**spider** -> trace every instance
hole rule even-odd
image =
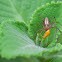
[[[41,15],[41,19],[44,21],[42,22],[38,25],[39,27],[42,23],[43,27],[43,29],[41,29],[37,30],[34,36],[35,37],[38,32],[41,31],[39,34],[38,39],[39,42],[39,38],[41,34],[45,29],[46,31],[44,35],[44,36],[41,37],[46,38],[50,33],[50,28],[56,28],[56,30],[57,32],[57,28],[59,31],[62,32],[59,30],[60,29],[56,27],[58,26],[55,25],[55,23],[58,23],[62,26],[58,21],[52,22],[50,25],[50,20],[53,19],[57,20],[56,19],[55,17],[54,17],[49,20],[48,21],[48,17],[45,18],[45,21],[42,17]],[[54,27],[53,25],[54,24]]]

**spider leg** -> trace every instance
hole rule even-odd
[[[62,24],[60,22],[56,21],[54,22],[53,22],[49,25],[51,26],[56,23],[59,23],[62,27]]]
[[[42,19],[44,21],[41,15],[39,15]]]
[[[60,29],[55,26],[50,28],[56,28],[56,32],[55,37],[57,33],[57,28],[59,31],[60,32],[61,32]]]
[[[62,24],[59,22],[57,21],[54,23],[59,23],[62,27]]]
[[[44,20],[41,15],[39,15],[43,21],[44,23]],[[42,24],[43,25],[42,21],[38,26],[38,27]]]
[[[50,28],[56,28],[56,33],[57,31],[57,29],[61,32],[59,28],[58,29],[56,25],[53,27],[51,26]],[[54,24],[55,24],[55,23],[54,22]]]
[[[50,26],[50,28],[55,28],[56,28],[56,32],[57,34],[57,28],[59,31],[60,32],[61,32],[59,28],[58,29],[57,26],[55,24],[55,22],[52,22]],[[55,26],[53,27],[52,27],[53,23]],[[56,34],[54,35],[56,36]],[[57,23],[58,23],[58,22],[57,21]]]
[[[39,40],[39,38],[41,34],[44,30],[44,28],[40,33],[38,37],[38,42]]]
[[[57,30],[58,29],[61,33],[60,29],[55,26]]]
[[[39,31],[38,29],[34,35],[34,40],[35,38],[35,37],[38,31],[39,33],[40,30],[44,30],[43,29],[39,29]]]
[[[55,22],[52,22],[50,25],[50,29],[54,23],[55,25]]]
[[[56,27],[56,32],[55,37],[57,33],[57,29]]]
[[[49,27],[52,28],[56,28],[56,32],[57,34],[57,29],[54,25],[54,27]],[[56,37],[56,34],[55,35]]]
[[[49,21],[52,19],[54,18],[55,19],[55,22],[51,22],[54,23],[59,23],[62,27],[62,24],[60,22],[56,21],[56,19],[55,17],[51,18]]]
[[[43,25],[42,21],[38,26],[38,29],[41,24]]]
[[[56,18],[54,17],[49,20],[49,23],[51,19],[55,19],[56,21]]]
[[[56,23],[60,23],[56,21],[57,22],[52,22],[50,26],[50,28],[54,28],[54,27],[60,31],[61,32],[57,27],[55,24]],[[53,23],[55,25],[56,26],[52,27]],[[60,25],[62,26],[61,23]]]

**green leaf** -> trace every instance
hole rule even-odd
[[[54,57],[50,59],[40,58],[40,60],[42,62],[62,62],[62,57]]]
[[[22,57],[18,57],[15,59],[8,60],[0,57],[0,62],[41,62],[35,57],[26,58]]]
[[[16,22],[12,21],[14,22],[10,21],[12,22],[3,22],[1,27],[3,34],[1,37],[0,41],[1,43],[1,56],[9,59],[10,58],[12,58],[18,56],[24,56],[28,57],[29,56],[38,55],[40,52],[42,55],[42,51],[46,50],[44,49],[46,48],[40,48],[40,47],[35,45],[34,43],[29,37],[27,33],[28,32],[27,29],[26,25],[22,22],[20,23],[21,22]]]
[[[60,51],[62,49],[62,45],[58,43],[54,44],[55,43],[56,39],[55,38],[53,39],[52,37],[54,36],[53,33],[55,34],[56,30],[55,32],[55,29],[51,29],[51,31],[54,31],[49,35],[53,34],[52,35],[50,38],[49,36],[46,42],[49,44],[49,48],[45,48],[41,47],[35,45],[33,41],[33,40],[30,39],[28,33],[28,29],[26,25],[29,24],[30,20],[30,18],[32,15],[34,11],[35,10],[37,9],[37,10],[33,16],[33,19],[37,21],[33,22],[35,23],[31,22],[32,23],[34,24],[32,25],[37,25],[38,22],[38,24],[42,21],[41,19],[38,15],[39,12],[39,14],[41,13],[44,19],[46,15],[47,15],[50,20],[50,17],[54,17],[55,16],[57,21],[61,22],[62,23],[61,21],[62,19],[61,20],[62,14],[62,10],[61,6],[62,8],[62,3],[58,2],[60,3],[54,3],[54,2],[50,4],[44,5],[46,6],[40,6],[42,5],[49,1],[50,3],[50,0],[45,0],[47,1],[41,0],[43,1],[34,0],[36,1],[31,0],[27,1],[28,0],[4,0],[6,1],[0,0],[0,23],[3,21],[7,21],[5,22],[3,22],[0,29],[0,46],[1,44],[0,49],[0,55],[3,57],[8,59],[17,57],[18,56],[28,57],[33,56],[42,56],[42,54],[43,52],[46,58],[48,58],[47,55],[48,57],[48,54],[50,58],[50,55],[49,54],[56,52],[56,51]],[[29,29],[32,29],[33,28],[34,34],[37,29],[35,30],[34,28],[38,28],[36,26],[32,26],[32,28]],[[57,27],[58,25],[58,28],[62,28],[61,27],[58,23]],[[25,21],[23,22],[17,22],[17,20],[20,21]],[[31,35],[33,34],[34,36],[33,32],[29,34]],[[44,44],[43,46],[45,45],[45,47],[48,46]],[[38,9],[36,8],[40,7],[42,7]],[[41,25],[39,28],[42,28]],[[52,41],[52,39],[55,41],[53,42]],[[10,22],[6,22],[8,21],[12,21]],[[52,43],[51,45],[50,43],[51,41]],[[51,22],[54,21],[53,19]],[[34,37],[32,36],[31,36],[32,38]],[[23,23],[26,22],[25,24]],[[53,13],[55,14],[52,14]]]
[[[42,56],[43,53],[46,54],[48,52],[48,53],[53,53],[54,51],[60,51],[62,49],[62,45],[61,44],[57,44],[54,47],[51,47],[51,48],[43,48],[43,47],[40,47],[34,44],[34,42],[29,38],[29,35],[28,35],[28,29],[27,26],[24,24],[24,22],[19,22],[17,21],[15,22],[15,21],[6,21],[6,22],[4,22],[1,24],[1,31],[3,31],[1,32],[3,34],[1,35],[0,44],[2,45],[0,47],[1,49],[0,49],[1,52],[0,53],[2,57],[9,59],[14,58],[18,56],[23,56],[23,57],[30,57],[30,56]],[[3,33],[2,32],[3,32]]]
[[[35,1],[31,0],[26,1],[28,0],[21,0],[21,1],[18,5],[17,2],[19,1],[16,1],[17,6],[16,4],[16,6],[17,8],[22,15],[22,16],[28,25],[30,21],[30,20],[32,16],[32,15],[37,8],[42,6],[43,5],[47,3],[49,3],[54,0],[33,0]],[[22,5],[19,5],[20,4]],[[21,7],[21,8],[20,9],[20,7]],[[20,11],[21,11],[22,12],[20,12]]]
[[[21,15],[17,10],[14,4],[16,2],[12,3],[14,2],[11,0],[4,0],[6,1],[0,0],[0,23],[3,21],[16,21],[16,20],[20,21],[24,21]]]
[[[32,39],[34,39],[34,36],[37,30],[42,29],[43,29],[43,26],[41,24],[38,29],[38,25],[42,22],[43,22],[43,21],[39,15],[41,15],[43,18],[44,20],[46,16],[47,18],[48,16],[48,19],[55,17],[56,18],[56,22],[57,21],[61,23],[62,23],[62,2],[56,2],[58,3],[52,2],[50,3],[52,4],[45,4],[47,5],[43,6],[42,7],[37,9],[37,11],[35,11],[32,17],[29,28],[29,34]],[[51,28],[50,31],[50,35],[44,40],[45,44],[42,46],[46,47],[51,43],[53,42],[54,43],[57,41],[56,38],[55,34],[56,36],[56,28]],[[62,30],[62,26],[58,23],[56,23],[56,26],[61,30]],[[55,22],[55,19],[53,19],[49,22],[52,23],[54,20]],[[57,31],[57,35],[59,33],[58,29]],[[44,34],[43,32],[41,35],[41,37],[43,33],[44,36]],[[41,40],[41,42],[42,42],[42,41]]]
[[[5,1],[1,0],[0,1],[0,23],[3,21],[18,21],[16,20],[21,21],[25,21],[28,25],[30,21],[30,18],[36,9],[44,4],[47,4],[45,3],[50,2],[54,0],[44,0],[46,1],[42,0],[38,1],[39,0],[33,0],[35,1],[31,0],[26,1],[28,0],[3,0]]]

